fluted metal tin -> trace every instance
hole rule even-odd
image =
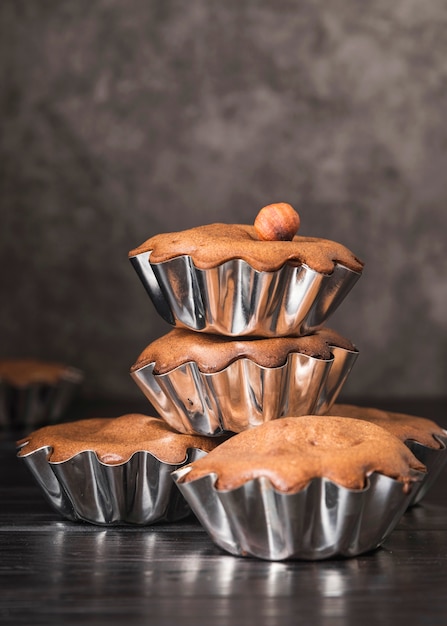
[[[71,403],[83,380],[84,376],[80,370],[71,367],[67,367],[60,379],[54,384],[43,382],[35,382],[22,386],[12,384],[5,380],[0,380],[0,427],[27,428],[57,423],[61,420]]]
[[[313,409],[313,414],[323,415],[327,413],[336,401],[357,359],[359,352],[357,349],[349,350],[336,346],[330,346],[332,357],[332,362],[326,379],[318,395],[318,397]]]
[[[232,336],[258,336],[271,337],[306,334],[325,322],[338,307],[357,281],[361,274],[336,263],[332,274],[319,273],[305,265],[294,266],[288,263],[275,272],[257,271],[242,259],[233,259],[214,268],[202,270],[195,266],[190,256],[182,255],[161,263],[150,263],[151,250],[129,258],[158,312],[168,323],[193,330]]]
[[[325,360],[298,353],[291,353],[283,366],[272,368],[263,367],[246,358],[238,359],[219,372],[211,373],[202,373],[195,362],[189,362],[163,374],[155,374],[153,362],[131,373],[132,377],[152,405],[169,425],[179,432],[215,436],[227,432],[239,432],[279,417],[290,415],[296,416],[327,412],[335,401],[357,358],[359,351],[331,348],[332,358]]]
[[[409,505],[415,505],[420,503],[439,476],[447,461],[447,431],[445,437],[436,435],[435,438],[441,443],[441,448],[432,448],[411,440],[404,441],[416,458],[422,462],[427,467],[427,475],[420,489],[415,491]]]
[[[51,447],[44,447],[18,458],[23,460],[43,491],[44,495],[53,508],[65,518],[72,521],[83,521],[100,525],[115,525],[124,524],[147,525],[162,521],[172,522],[183,518],[191,513],[190,507],[172,481],[171,472],[205,454],[200,449],[189,449],[184,463],[170,464],[161,461],[147,451],[137,451],[126,463],[110,465],[101,462],[93,451],[83,451],[63,462],[49,462]]]
[[[362,490],[349,490],[323,478],[314,478],[303,491],[291,494],[282,493],[273,488],[269,480],[263,477],[252,480],[233,490],[219,490],[215,488],[216,474],[211,474],[190,482],[182,482],[182,478],[190,471],[191,467],[183,467],[173,473],[173,479],[210,537],[220,548],[234,555],[256,557],[269,560],[300,559],[316,560],[339,556],[352,557],[378,548],[395,528],[412,497],[412,492],[405,493],[401,482],[375,472],[369,477],[367,486]],[[412,485],[412,490],[418,490],[425,476],[421,473],[421,481]]]

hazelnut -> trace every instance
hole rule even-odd
[[[259,212],[254,222],[254,227],[257,235],[261,240],[272,241],[276,240],[281,241],[291,241],[299,229],[300,223],[300,219],[299,215],[291,205],[287,203],[275,203],[263,207]]]

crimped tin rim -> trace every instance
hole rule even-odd
[[[109,464],[100,460],[93,450],[83,450],[62,461],[48,461],[53,446],[42,446],[18,458],[22,459],[42,491],[44,496],[51,506],[63,517],[71,521],[81,521],[100,526],[113,526],[128,525],[147,526],[163,521],[170,522],[182,519],[191,514],[191,508],[171,479],[172,471],[203,456],[207,453],[201,449],[192,447],[187,448],[185,461],[177,463],[168,463],[161,461],[154,455],[146,450],[135,451],[129,459],[121,463]]]
[[[286,266],[297,267],[302,267],[311,272],[319,275],[330,276],[333,274],[337,267],[342,268],[359,276],[364,272],[354,270],[335,260],[333,270],[329,272],[318,271],[314,269],[307,264],[302,262],[294,262],[293,259],[286,259],[282,264],[275,268],[270,270],[258,270],[245,259],[239,256],[232,257],[212,266],[203,268],[195,264],[192,256],[188,254],[181,254],[173,256],[163,261],[154,262],[149,259],[154,249],[150,248],[149,249],[133,255],[129,256],[129,259],[134,259],[138,257],[147,256],[148,263],[153,266],[160,266],[176,259],[188,259],[195,270],[203,271],[212,270],[220,268],[226,264],[236,260],[244,263],[248,266],[255,272],[259,274],[269,274],[280,271]]]
[[[243,258],[235,257],[209,268],[199,268],[189,254],[182,254],[153,264],[150,260],[152,249],[130,257],[131,262],[159,314],[171,325],[188,328],[197,332],[213,332],[229,336],[286,336],[292,334],[305,334],[318,327],[336,310],[363,273],[338,262],[333,262],[332,272],[320,272],[303,263],[286,261],[279,268],[270,270],[258,270]],[[227,283],[239,285],[233,292],[232,300],[222,310],[222,305]],[[172,276],[185,287],[180,293],[173,289]],[[238,289],[243,282],[248,291]],[[245,276],[242,282],[237,278],[241,273]]]
[[[350,350],[329,345],[332,350],[330,359],[320,358],[300,352],[289,352],[283,365],[272,367],[260,365],[251,359],[243,356],[232,361],[222,369],[215,372],[202,372],[195,361],[187,361],[166,372],[154,373],[155,362],[151,361],[132,371],[131,376],[139,388],[165,420],[178,431],[214,436],[224,432],[236,432],[283,415],[291,412],[297,415],[308,414],[320,414],[335,401],[359,353],[358,349]],[[241,383],[232,382],[240,367],[244,376]],[[264,375],[269,376],[268,382],[263,382]],[[281,394],[277,388],[276,384],[281,385]],[[245,379],[246,369],[250,370]]]
[[[261,480],[269,484],[269,486],[278,496],[294,496],[306,490],[313,481],[324,481],[333,485],[337,488],[350,493],[356,493],[360,494],[365,493],[371,489],[371,482],[370,477],[374,474],[384,477],[403,487],[404,483],[394,478],[376,471],[372,472],[365,477],[365,486],[360,489],[355,489],[343,486],[324,476],[312,478],[302,489],[286,492],[278,490],[266,476],[260,476],[248,480],[238,487],[227,489],[220,489],[215,486],[218,479],[218,472],[212,472],[187,482],[181,482],[182,478],[192,471],[192,467],[189,464],[174,471],[172,475],[175,482],[181,484],[192,484],[202,480],[212,478],[213,480],[212,488],[219,493],[227,493],[243,489],[247,484]],[[424,481],[426,477],[426,473],[418,470],[413,470],[414,474],[419,477],[414,482],[415,486]]]
[[[247,556],[273,561],[296,560],[319,560],[337,557],[353,557],[376,549],[381,546],[400,520],[412,496],[413,490],[417,492],[424,483],[425,473],[414,470],[415,481],[407,494],[402,482],[379,472],[373,472],[364,479],[366,483],[364,489],[351,489],[344,487],[325,477],[312,478],[302,490],[285,493],[277,490],[266,476],[258,476],[233,489],[219,489],[215,486],[218,474],[210,472],[194,480],[182,483],[182,478],[191,471],[192,467],[188,465],[173,472],[172,477],[213,542],[221,549],[235,556]],[[370,522],[371,512],[374,521]]]
[[[447,448],[447,430],[443,429],[446,435],[441,435],[437,433],[433,433],[432,437],[441,444],[439,448],[432,447],[422,443],[416,439],[409,438],[405,439],[405,443],[410,443],[417,444],[418,446],[432,450],[434,452],[441,452]]]
[[[17,454],[17,458],[23,459],[41,451],[42,450],[46,451],[48,464],[56,466],[66,463],[83,454],[94,454],[97,462],[101,465],[107,467],[120,467],[130,462],[135,455],[144,454],[151,456],[160,463],[169,466],[177,466],[185,464],[193,451],[206,454],[207,452],[200,448],[192,447],[187,448],[184,460],[177,462],[172,462],[164,461],[148,450],[142,449],[134,451],[126,460],[116,463],[107,463],[101,460],[95,450],[87,448],[75,453],[69,457],[60,461],[51,461],[49,457],[54,447],[48,445],[44,445],[25,454]],[[19,451],[27,445],[27,442],[26,442],[17,447]]]
[[[203,372],[195,360],[189,360],[182,363],[165,372],[152,372],[152,376],[159,378],[165,377],[185,366],[193,366],[203,376],[211,376],[225,372],[229,368],[237,361],[246,361],[250,362],[258,368],[265,371],[274,370],[285,368],[289,365],[289,358],[293,355],[298,355],[301,357],[325,363],[334,363],[335,357],[331,353],[331,357],[327,359],[297,351],[290,351],[287,355],[285,362],[277,366],[264,366],[259,364],[254,360],[244,356],[235,358],[224,367],[218,370],[210,372]],[[331,344],[327,344],[330,349],[335,348],[346,353],[358,356],[360,352],[358,349],[348,349]],[[150,361],[131,371],[131,376],[147,368],[155,368],[156,361]]]
[[[404,442],[414,455],[417,458],[427,466],[427,476],[421,488],[417,490],[410,502],[409,506],[417,505],[423,500],[433,485],[437,480],[442,470],[445,466],[447,462],[447,432],[444,428],[445,436],[437,434],[432,435],[434,439],[440,443],[441,447],[437,448],[423,444],[415,439],[406,439]]]
[[[187,361],[173,368],[166,372],[159,373],[153,372],[153,376],[157,378],[162,378],[168,376],[173,373],[186,366],[191,366],[199,372],[201,376],[209,377],[226,372],[236,361],[246,361],[250,362],[258,368],[265,371],[274,370],[279,370],[288,366],[288,359],[287,357],[286,362],[280,365],[271,367],[260,365],[255,361],[246,357],[240,357],[235,359],[223,368],[212,372],[203,372],[198,365],[196,361],[192,360]],[[301,353],[297,352],[289,352],[288,357],[292,354],[297,354],[301,356],[331,364],[334,360],[334,357],[327,359],[322,359]],[[155,366],[156,362],[152,361],[135,370],[131,374],[139,372],[144,369]]]

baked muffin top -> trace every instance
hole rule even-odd
[[[131,373],[151,363],[155,363],[154,374],[164,374],[187,362],[194,361],[202,373],[213,373],[221,370],[237,359],[245,357],[264,367],[279,367],[285,363],[290,353],[299,353],[326,360],[331,358],[331,345],[350,350],[357,350],[353,344],[334,330],[323,328],[310,335],[299,337],[278,337],[257,339],[247,338],[233,338],[205,333],[199,333],[184,329],[174,329],[149,344],[131,367]]]
[[[279,418],[233,436],[203,458],[188,465],[189,471],[183,475],[181,482],[189,482],[209,474],[216,474],[216,488],[222,490],[234,489],[255,478],[266,477],[279,492],[292,493],[302,490],[313,478],[324,477],[343,487],[358,490],[367,487],[367,477],[375,471],[402,482],[404,491],[408,491],[411,485],[426,468],[398,438],[377,425],[361,420],[322,416],[304,416]]]
[[[161,419],[141,414],[128,414],[113,418],[93,418],[43,427],[17,442],[20,449],[17,456],[24,456],[43,447],[51,447],[49,462],[62,462],[83,451],[91,450],[95,452],[101,462],[107,464],[119,464],[127,461],[136,451],[147,451],[163,462],[174,464],[184,462],[189,448],[195,448],[208,452],[218,445],[224,438],[213,438],[178,433]]]
[[[80,379],[81,375],[80,371],[65,365],[59,363],[42,361],[42,360],[27,358],[0,359],[0,379],[14,386],[19,387],[34,383],[40,383],[55,384],[62,378],[76,381]]]
[[[129,252],[130,257],[146,252],[151,251],[150,263],[160,263],[182,255],[189,255],[197,268],[204,269],[212,268],[232,259],[242,259],[259,271],[276,271],[287,263],[294,265],[306,265],[317,272],[329,273],[333,271],[335,264],[340,264],[356,272],[362,272],[364,264],[361,260],[342,244],[326,239],[295,235],[291,241],[276,240],[272,241],[260,240],[253,225],[215,223],[196,227],[182,231],[157,234]]]
[[[392,412],[371,407],[365,407],[354,405],[337,403],[329,410],[328,415],[359,419],[368,421],[384,428],[396,436],[402,441],[412,440],[428,447],[438,449],[444,446],[437,437],[447,437],[447,432],[433,421],[425,418],[396,412]]]

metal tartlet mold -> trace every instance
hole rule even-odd
[[[445,436],[434,435],[435,439],[440,443],[441,448],[433,448],[423,445],[416,441],[412,440],[405,441],[405,443],[410,449],[416,458],[426,466],[427,470],[427,475],[420,489],[415,491],[410,501],[409,506],[415,505],[420,503],[432,486],[437,480],[447,461],[447,430]]]
[[[17,429],[30,428],[57,423],[63,419],[67,410],[70,406],[84,379],[84,373],[77,368],[67,367],[56,383],[41,382],[35,382],[24,385],[15,385],[4,379],[0,379],[0,427]]]
[[[67,520],[88,522],[99,525],[148,525],[163,521],[170,522],[179,520],[191,514],[190,507],[172,481],[171,473],[183,465],[192,462],[206,454],[202,449],[189,448],[184,462],[175,464],[163,462],[147,451],[136,451],[127,462],[119,464],[107,464],[100,461],[94,451],[89,450],[83,451],[62,462],[51,462],[49,459],[52,449],[48,446],[19,457],[26,465],[42,490],[45,497],[52,507]]]
[[[367,486],[361,490],[351,490],[340,486],[325,478],[315,478],[303,490],[296,493],[287,494],[277,491],[266,477],[256,478],[233,490],[218,490],[215,486],[217,474],[209,474],[191,482],[182,482],[182,478],[190,471],[191,467],[185,467],[173,472],[173,479],[202,525],[216,545],[233,555],[254,557],[275,561],[289,559],[318,560],[334,557],[353,557],[378,548],[392,532],[407,508],[413,492],[417,490],[423,482],[425,474],[420,474],[420,482],[413,483],[411,492],[405,493],[401,482],[375,472],[369,476]]]
[[[182,255],[161,263],[150,263],[151,250],[129,258],[159,314],[172,325],[200,332],[215,333],[230,336],[250,336],[268,337],[307,334],[325,322],[345,298],[362,274],[336,263],[331,274],[320,273],[304,265],[286,264],[277,271],[256,271],[243,259],[233,259],[211,269],[198,269],[189,255]]]
[[[155,362],[131,372],[131,376],[148,400],[163,419],[178,432],[214,436],[229,432],[239,432],[279,417],[290,415],[325,414],[335,401],[359,354],[357,350],[349,350],[333,347],[331,359],[321,359],[299,353],[290,353],[284,365],[272,368],[263,367],[247,358],[237,359],[220,371],[212,373],[202,373],[195,362],[188,362],[164,374],[154,373]]]

